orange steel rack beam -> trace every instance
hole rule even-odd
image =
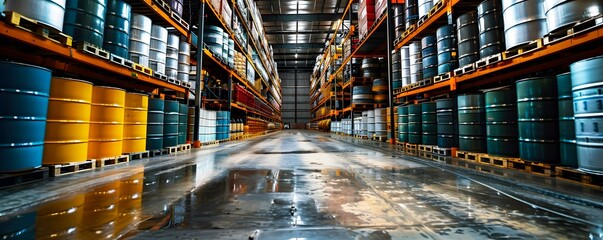
[[[452,11],[452,7],[454,7],[461,0],[448,0],[445,4],[447,5],[441,9],[428,18],[423,24],[407,36],[400,41],[395,47],[394,49],[397,50],[401,48],[403,46],[407,44],[421,34],[428,28],[432,26],[435,22],[443,16]]]
[[[147,5],[151,10],[155,12],[155,14],[159,16],[167,23],[176,30],[183,35],[188,39],[189,39],[189,34],[188,30],[172,19],[169,14],[164,12],[164,10],[150,0],[142,0],[141,2]]]

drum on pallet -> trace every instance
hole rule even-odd
[[[130,5],[121,0],[107,0],[107,12],[105,22],[103,48],[113,54],[121,57],[127,59],[129,50],[130,29],[131,9]]]
[[[190,44],[184,41],[180,41],[179,47],[178,64],[178,72],[177,79],[184,82],[189,82],[190,70]]]
[[[66,0],[7,0],[3,2],[5,6],[4,11],[13,11],[40,22],[60,31],[63,31],[63,27],[65,11]]]
[[[437,71],[437,75],[446,73],[451,72],[458,67],[456,55],[457,54],[456,45],[456,36],[455,32],[454,25],[445,25],[436,29],[437,53],[437,64],[438,62]]]
[[[366,78],[379,77],[381,76],[381,64],[378,58],[364,58],[361,65],[362,77]]]
[[[409,46],[404,46],[400,48],[401,64],[401,80],[402,86],[406,86],[410,84],[411,84],[410,63],[410,59]]]
[[[600,104],[603,100],[603,65],[603,56],[599,56],[582,60],[570,65],[571,78],[573,95],[575,124],[577,147],[578,164],[579,168],[588,171],[594,172],[598,174],[603,174],[603,162],[601,158],[603,155],[603,136],[599,129],[603,124],[603,111]]]
[[[150,47],[151,37],[152,23],[151,19],[145,16],[140,14],[132,13],[131,18],[131,23],[129,45],[129,59],[135,63],[139,64],[145,67],[149,67],[149,61]]]
[[[419,18],[423,17],[423,16],[427,15],[433,6],[433,1],[431,0],[418,0],[418,14]]]
[[[137,93],[126,93],[123,137],[123,153],[135,153],[144,152],[146,149],[147,127],[148,117],[148,95]]]
[[[402,68],[401,61],[401,51],[397,51],[393,54],[392,59],[392,87],[394,90],[399,88],[402,87],[402,83],[401,66]]]
[[[503,8],[504,27],[505,35],[505,44],[507,50],[530,42],[544,36],[547,32],[547,24],[544,9],[544,0],[501,0]]]
[[[551,164],[555,164],[559,163],[559,146],[558,141],[559,137],[557,124],[558,114],[556,82],[556,78],[545,77],[540,78],[533,78],[523,79],[516,82],[518,123],[519,130],[520,152],[520,158],[524,160]]]
[[[444,99],[436,100],[436,108],[437,130],[437,142],[438,147],[443,148],[450,148],[458,146],[457,140],[458,140],[457,132],[456,115],[456,105],[453,98],[448,99]]]
[[[185,104],[179,104],[179,117],[178,138],[178,143],[179,145],[187,143],[186,142],[187,135],[188,115],[188,106]]]
[[[395,36],[396,38],[400,38],[405,29],[404,9],[404,5],[400,4],[401,5],[394,5],[394,26]]]
[[[603,9],[603,1],[597,0],[544,0],[544,9],[547,25],[548,32],[554,32],[569,26],[585,19],[596,16],[602,13]]]
[[[156,150],[163,149],[164,145],[163,143],[164,129],[164,112],[165,104],[164,100],[160,99],[153,98],[148,100],[148,112],[147,135],[147,141],[146,150]]]
[[[458,49],[459,61],[459,66],[463,66],[474,63],[479,60],[478,50],[479,48],[478,35],[477,12],[469,12],[458,17],[456,22],[457,26]]]
[[[431,78],[437,75],[438,57],[437,53],[436,38],[434,35],[430,35],[423,38],[421,42],[422,49],[421,53],[422,57],[422,74],[423,74],[422,78],[425,79]]]
[[[171,0],[170,2],[170,6],[172,11],[173,12],[177,14],[175,15],[182,16],[183,10],[183,0]]]
[[[576,136],[573,103],[572,94],[571,73],[567,73],[561,74],[556,76],[557,83],[558,103],[559,119],[560,163],[563,165],[578,168],[576,144]]]
[[[373,80],[372,90],[374,98],[373,99],[375,104],[387,104],[389,103],[389,99],[388,82],[383,79],[379,78]]]
[[[375,122],[375,137],[383,137],[381,138],[387,137],[387,127],[386,108],[377,108],[374,110]]]
[[[408,0],[404,2],[404,7],[405,11],[404,12],[404,16],[406,17],[405,24],[406,28],[408,28],[412,25],[416,24],[419,18],[418,7],[418,0]]]
[[[63,32],[68,35],[72,36],[74,41],[79,42],[88,42],[96,46],[103,46],[103,39],[105,24],[106,4],[107,0],[67,0],[66,3],[63,27]]]
[[[361,119],[362,123],[360,135],[368,137],[368,111],[364,111],[363,110]]]
[[[0,81],[0,101],[4,103],[0,111],[0,130],[3,134],[0,137],[0,156],[2,156],[0,163],[0,172],[12,172],[30,170],[41,166],[42,164],[44,141],[44,135],[46,127],[46,120],[48,109],[49,95],[51,80],[51,70],[32,65],[4,61],[0,61],[0,71],[3,75],[2,81]]]
[[[88,159],[97,159],[109,157],[116,157],[122,154],[123,141],[125,94],[125,90],[113,87],[99,86],[94,86],[92,93],[92,106],[90,118],[89,144],[88,147]]]
[[[168,36],[166,56],[165,73],[166,74],[168,78],[177,79],[178,71],[179,57],[179,53],[180,39],[177,35],[171,34],[168,35]]]
[[[155,72],[159,73],[164,74],[166,69],[166,57],[167,49],[168,33],[167,29],[158,25],[152,25],[150,46],[149,59],[149,67]]]
[[[82,162],[88,160],[88,150],[93,84],[82,80],[56,77],[51,79],[50,98],[48,105],[48,113],[45,137],[43,163],[49,165]]]
[[[518,141],[517,118],[517,113],[515,91],[511,89],[506,89],[504,90],[498,90],[487,92],[485,93],[486,115],[487,153],[492,155],[510,157],[519,157]]]
[[[398,106],[398,141],[401,142],[408,142],[408,106]]]
[[[408,105],[408,142],[412,144],[422,144],[422,108],[420,104],[415,104],[413,105]]]
[[[502,8],[500,0],[487,0],[479,3],[477,10],[478,14],[479,44],[479,53],[481,59],[504,51],[504,40]]]
[[[373,97],[372,86],[354,86],[352,89],[352,103],[355,104],[370,104],[374,103]]]
[[[229,139],[229,132],[228,130],[230,122],[229,123],[230,116],[230,112],[226,111],[218,111],[216,117],[217,117],[216,121],[217,121],[216,129],[217,137],[216,135],[217,140],[225,140]]]
[[[375,126],[375,111],[371,110],[370,110],[368,111],[367,112],[367,117],[368,121],[367,128],[367,133],[369,138],[373,137],[375,134],[376,127]]]
[[[224,42],[223,33],[224,35],[224,30],[220,27],[212,25],[206,25],[204,31],[204,43],[206,44],[210,51],[221,57],[223,48]]]
[[[178,145],[178,138],[179,116],[179,105],[178,101],[170,100],[163,101],[165,105],[164,112],[163,138],[163,147],[172,147]]]
[[[486,127],[484,94],[468,94],[458,96],[457,100],[458,104],[458,124],[459,146],[459,150],[472,152],[483,153],[487,151],[486,142]]]
[[[438,140],[437,135],[437,125],[436,106],[436,102],[425,102],[421,104],[422,114],[422,144],[429,145],[437,145]]]
[[[423,66],[422,68],[421,47],[421,42],[416,41],[410,43],[409,48],[410,73],[410,81],[411,83],[415,83],[422,80],[422,72]]]

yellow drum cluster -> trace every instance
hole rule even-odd
[[[133,93],[126,93],[125,98],[125,108],[123,136],[123,153],[136,153],[145,151],[146,147],[147,123],[148,101],[148,96],[143,94]]]
[[[123,134],[124,124],[123,126],[124,116],[125,97],[126,93],[125,90],[117,88],[101,86],[93,86],[91,120],[90,126],[89,137],[88,159],[96,159],[119,156],[122,154]]]
[[[81,162],[87,160],[92,94],[92,83],[76,79],[54,77],[51,81],[50,97],[48,109],[44,151],[43,158],[43,164],[56,164],[77,162]]]

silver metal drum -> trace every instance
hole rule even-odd
[[[375,136],[378,137],[387,137],[387,121],[386,108],[378,108],[374,110],[375,122]]]
[[[25,16],[36,20],[46,24],[62,32],[63,27],[65,8],[66,0],[5,0],[5,7],[4,11],[14,11]]]
[[[544,8],[544,0],[502,0],[506,50],[510,49],[517,46],[524,44],[544,36],[547,32],[547,23]]]
[[[149,67],[155,72],[163,74],[165,73],[166,55],[167,49],[168,33],[167,29],[158,25],[153,25],[151,32],[151,37],[149,57]]]
[[[129,45],[129,56],[130,60],[145,67],[149,67],[149,58],[151,35],[152,23],[151,19],[145,16],[140,14],[132,13],[131,20],[130,38]]]
[[[179,50],[180,40],[178,36],[173,34],[169,34],[168,37],[167,47],[166,60],[166,74],[168,78],[178,79],[177,78],[178,70],[178,66]]]
[[[552,32],[580,21],[601,14],[603,11],[603,0],[544,0],[544,6],[548,31]]]
[[[409,46],[409,50],[410,72],[410,79],[411,83],[415,83],[421,80],[422,80],[422,68],[421,47],[421,42],[417,41],[413,41]]]
[[[401,55],[401,76],[402,86],[406,86],[410,84],[411,84],[410,69],[410,61],[409,48],[408,46],[404,46],[400,49]]]
[[[462,67],[469,64],[476,62],[479,58],[478,51],[479,47],[478,38],[477,12],[469,12],[458,17],[456,22],[457,24],[458,51],[459,66]]]
[[[367,111],[367,120],[368,118],[367,125],[367,132],[369,137],[372,137],[375,133],[375,112],[371,110],[369,111]]]
[[[180,41],[179,45],[178,64],[178,72],[177,79],[181,81],[187,82],[189,81],[190,71],[190,44],[184,41]]]
[[[418,12],[419,18],[420,18],[428,14],[430,10],[433,6],[433,1],[431,0],[418,0],[418,6],[419,4]]]
[[[502,52],[504,49],[504,40],[503,25],[502,8],[500,0],[485,0],[478,5],[478,21],[480,54],[480,58],[484,58]]]
[[[361,136],[368,136],[368,111],[363,111],[362,114],[362,118],[361,116],[362,122],[362,129],[360,133]]]

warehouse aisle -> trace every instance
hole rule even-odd
[[[543,188],[493,178],[429,161],[415,159],[385,148],[374,148],[378,143],[361,141],[323,133],[289,130],[240,142],[234,142],[185,154],[132,162],[128,165],[80,175],[72,175],[27,188],[0,191],[0,222],[1,236],[17,233],[26,236],[46,237],[50,236],[88,238],[177,239],[348,239],[472,239],[497,238],[553,239],[601,239],[603,235],[603,193],[574,186],[572,193],[554,191],[555,187]],[[47,203],[37,206],[41,200]]]

